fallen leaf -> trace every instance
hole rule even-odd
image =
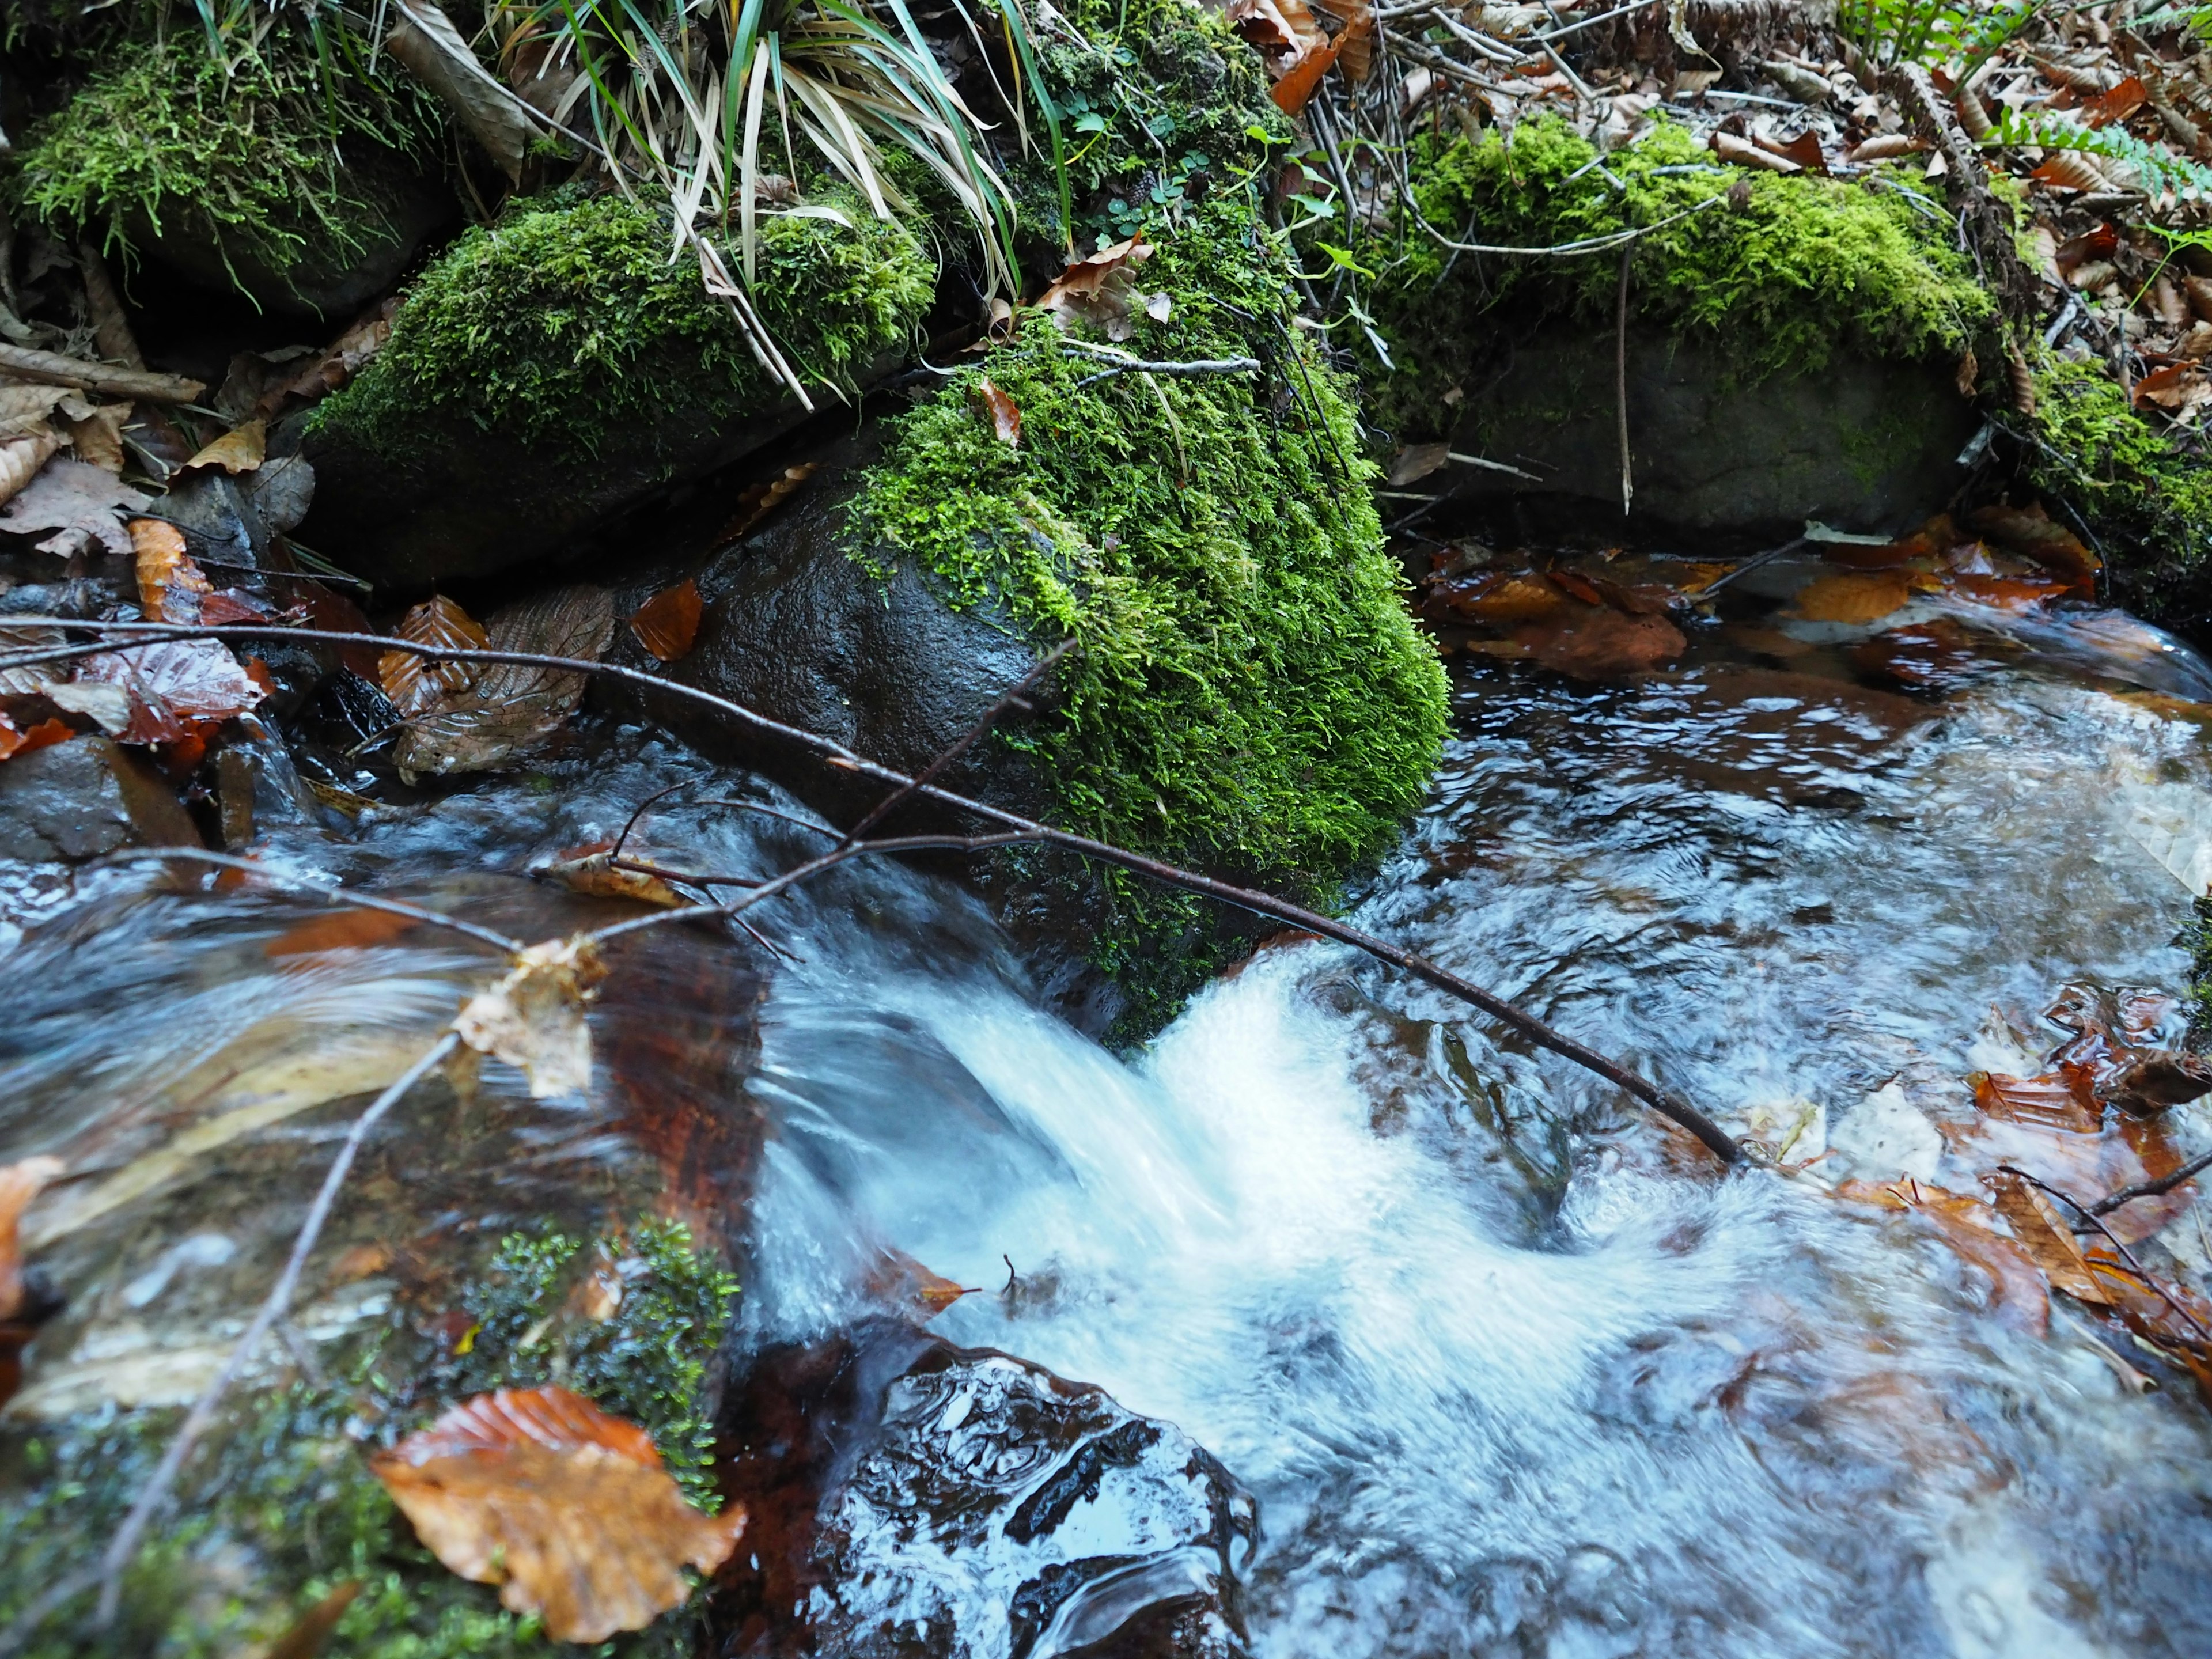
[[[680,659],[692,649],[702,617],[702,598],[695,580],[689,578],[653,595],[629,618],[629,627],[641,645],[655,659],[664,663]]]
[[[51,428],[42,424],[31,433],[9,437],[0,447],[0,502],[9,501],[23,490],[61,447],[61,438]]]
[[[1089,257],[1071,262],[1036,302],[1063,330],[1079,320],[1100,328],[1111,338],[1127,337],[1135,268],[1152,256],[1152,246],[1140,236],[1113,245]]]
[[[131,722],[119,735],[124,742],[141,744],[173,741],[198,734],[259,704],[264,695],[227,647],[210,639],[165,640],[129,652],[105,653],[85,659],[78,666],[75,683],[115,685],[129,694],[131,706]]]
[[[1805,620],[1856,626],[1877,621],[1901,608],[1911,597],[1911,584],[1904,574],[1888,571],[1834,574],[1816,578],[1797,593],[1794,604],[1796,613]]]
[[[2186,362],[2166,365],[2147,374],[2136,383],[2132,394],[2133,404],[2137,410],[2151,404],[2171,410],[2179,410],[2206,383],[2204,371],[2196,363]]]
[[[681,1566],[710,1573],[729,1556],[746,1523],[741,1504],[713,1517],[690,1508],[645,1431],[559,1387],[480,1395],[444,1413],[434,1424],[372,1457],[369,1463],[425,1544],[451,1571],[471,1581],[501,1585],[501,1604],[520,1614],[542,1614],[547,1635],[561,1642],[599,1643],[619,1632],[640,1630],[691,1593]]]
[[[0,529],[21,535],[48,529],[58,532],[37,544],[41,550],[66,555],[76,550],[85,535],[99,541],[112,554],[123,558],[133,553],[131,539],[116,514],[141,514],[151,503],[149,496],[121,483],[115,476],[86,463],[54,458],[0,512]]]
[[[719,549],[749,533],[801,487],[817,469],[819,463],[809,462],[790,467],[773,479],[750,486],[738,495],[736,511],[721,530],[714,544]]]
[[[1852,647],[1850,655],[1854,666],[1863,672],[1916,690],[1945,691],[1957,689],[1987,674],[1997,665],[1975,634],[1952,618],[1946,617],[1885,631]]]
[[[362,907],[343,909],[303,920],[264,943],[264,955],[275,959],[344,949],[370,949],[386,944],[421,924],[413,918],[388,910]]]
[[[112,473],[120,473],[126,458],[120,433],[133,412],[131,403],[93,406],[83,417],[65,419],[61,427],[77,459]]]
[[[1991,504],[1968,515],[1969,526],[1990,541],[2038,564],[2063,580],[2081,597],[2094,597],[2095,579],[2102,569],[2101,561],[2066,526],[2051,520],[2039,503],[2026,509]]]
[[[1400,450],[1395,459],[1386,480],[1388,487],[1400,488],[1429,476],[1443,468],[1449,460],[1450,446],[1448,441],[1408,447]]]
[[[872,1295],[918,1313],[926,1322],[965,1296],[980,1292],[981,1287],[962,1285],[932,1271],[916,1258],[892,1246],[879,1247],[875,1263],[867,1278],[867,1289]]]
[[[252,415],[265,420],[274,417],[290,398],[313,403],[346,385],[388,342],[392,319],[400,304],[398,296],[392,296],[349,326],[327,349],[295,376],[264,392],[252,408]]]
[[[504,87],[484,69],[447,14],[429,0],[398,0],[401,19],[385,37],[385,48],[453,111],[510,181],[518,185],[534,131],[530,120]]]
[[[1430,594],[1454,617],[1495,626],[1508,626],[1547,616],[1567,602],[1560,589],[1542,576],[1523,573],[1490,572],[1432,587]]]
[[[2094,128],[2124,121],[2136,112],[2148,101],[2149,94],[2145,83],[2137,76],[2130,74],[2102,95],[2085,101],[2082,106],[2088,125]]]
[[[257,470],[265,459],[266,423],[258,418],[245,422],[200,449],[187,460],[185,470],[217,467],[232,475]]]
[[[312,581],[295,580],[290,590],[295,609],[304,613],[310,628],[321,632],[371,635],[378,632],[357,605],[347,596]],[[375,647],[360,643],[336,647],[336,655],[346,669],[381,690],[381,658]]]
[[[1975,603],[2015,613],[2034,610],[2069,593],[2071,590],[2069,584],[2044,578],[2009,577],[1970,572],[1948,574],[1945,585]]]
[[[317,1659],[362,1587],[360,1580],[347,1579],[321,1598],[262,1653],[259,1659]]]
[[[387,697],[404,717],[426,713],[450,696],[468,691],[476,683],[485,665],[455,662],[436,662],[412,653],[394,651],[383,653],[377,661],[377,678]],[[489,647],[486,631],[455,602],[440,594],[410,609],[394,632],[397,637],[421,644],[478,649]]]
[[[1686,637],[1662,616],[1628,616],[1608,609],[1566,610],[1516,629],[1513,642],[1527,648],[1531,659],[1543,666],[1579,679],[1607,679],[1643,672],[1678,657],[1687,647]]]
[[[2109,223],[2100,223],[2089,231],[2069,238],[2053,247],[2051,260],[2062,276],[2067,276],[2085,262],[2093,259],[2102,260],[2115,253],[2119,246],[2118,230]]]
[[[162,520],[131,519],[126,526],[133,545],[141,609],[149,618],[183,624],[197,623],[203,619],[203,603],[212,586],[189,556],[183,532]]]
[[[1349,13],[1338,46],[1338,58],[1348,77],[1356,83],[1364,83],[1372,71],[1375,23],[1372,6],[1365,0],[1349,0]]]
[[[1923,1183],[1909,1176],[1879,1187],[1856,1181],[1844,1183],[1835,1190],[1838,1198],[1920,1213],[1927,1218],[1957,1254],[1990,1275],[2000,1314],[2016,1327],[2040,1334],[2048,1326],[2048,1291],[2044,1274],[2018,1241],[1998,1231],[1998,1212],[1978,1200]]]
[[[1795,174],[1803,170],[1799,163],[1790,158],[1762,149],[1750,141],[1717,129],[1710,135],[1709,144],[1711,150],[1723,160],[1745,167],[1785,174]]]
[[[233,588],[213,592],[201,600],[199,619],[204,624],[218,625],[266,619],[270,614],[267,606],[244,591]],[[266,665],[256,658],[247,659],[246,669],[258,684],[262,684],[262,675],[267,672]],[[274,690],[273,682],[264,685],[264,690]],[[260,665],[261,673],[255,673],[256,664]]]
[[[22,1267],[20,1224],[23,1212],[40,1192],[64,1172],[64,1165],[55,1157],[36,1157],[0,1168],[0,1406],[13,1396],[21,1381],[21,1350],[33,1337],[38,1322],[52,1309],[39,1307]]]
[[[2094,1094],[2093,1082],[2087,1067],[2074,1066],[2030,1079],[1979,1071],[1970,1074],[1968,1079],[1977,1107],[1986,1115],[2008,1121],[2032,1123],[2085,1134],[2097,1133],[2102,1124],[2102,1113]]]
[[[565,850],[550,860],[532,866],[532,873],[560,880],[574,890],[595,896],[631,900],[667,907],[677,907],[687,902],[660,877],[647,872],[615,867],[611,861],[613,842],[601,841]]]
[[[2080,152],[2063,149],[2052,154],[2042,163],[2032,170],[2027,176],[2033,181],[2053,188],[2089,192],[2107,191],[2111,187],[2110,181]]]
[[[523,665],[488,664],[471,689],[441,697],[429,711],[410,720],[395,747],[392,759],[404,774],[443,774],[492,769],[560,729],[581,701],[586,679],[582,672]],[[490,618],[487,632],[492,648],[597,662],[613,637],[612,597],[602,587],[579,586],[554,590],[503,608]]]
[[[528,1078],[531,1096],[541,1098],[587,1091],[591,1078],[591,1043],[583,1009],[607,970],[588,937],[532,945],[515,958],[515,965],[499,983],[471,998],[455,1021],[454,1030],[470,1048],[520,1068]]]
[[[1011,447],[1018,447],[1022,422],[1020,410],[1010,396],[988,377],[980,377],[975,388],[977,398],[997,439]]]
[[[1875,134],[1861,143],[1850,152],[1846,159],[1852,165],[1864,165],[1917,153],[1927,148],[1923,141],[1905,133]]]
[[[1804,170],[1826,175],[1828,171],[1824,153],[1818,135],[1807,130],[1779,147],[1779,153]]]
[[[2093,1305],[2104,1305],[2110,1300],[2084,1259],[2079,1243],[2048,1195],[2017,1175],[2000,1173],[1984,1178],[1994,1194],[1995,1207],[2010,1226],[2014,1238],[2054,1287]]]
[[[77,736],[76,729],[64,721],[49,718],[21,731],[4,713],[0,713],[0,761],[9,759],[19,754],[27,753]]]
[[[2212,1092],[2212,1061],[2183,1050],[2154,1049],[2121,1066],[2106,1085],[2105,1096],[2132,1115],[2149,1117]]]
[[[121,685],[92,682],[49,683],[40,688],[49,701],[66,713],[90,719],[109,735],[120,735],[131,728],[133,714],[133,700]]]

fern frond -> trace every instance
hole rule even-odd
[[[2212,167],[2178,156],[2130,133],[2117,124],[2094,129],[2081,125],[2057,112],[2008,112],[1984,143],[1990,148],[2038,148],[2087,154],[2116,163],[2131,175],[2133,186],[2153,197],[2169,192],[2180,199],[2212,200]]]

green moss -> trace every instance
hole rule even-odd
[[[1103,365],[1034,315],[1009,344],[902,419],[854,507],[854,544],[873,560],[900,552],[920,561],[957,607],[1000,606],[1039,639],[1075,638],[1081,649],[1061,672],[1062,707],[1025,744],[1057,796],[1061,822],[1103,838],[1186,862],[1233,869],[1322,898],[1349,870],[1387,845],[1420,793],[1445,730],[1444,681],[1433,652],[1410,624],[1382,541],[1346,389],[1283,325],[1283,265],[1253,230],[1248,204],[1222,195],[1188,212],[1139,272],[1140,288],[1170,296],[1168,321],[1141,318],[1127,348],[1149,359],[1265,358],[1267,373],[1192,380],[1122,375],[1084,385]],[[1183,932],[1189,913],[1173,907],[1131,915],[1101,944],[1105,966],[1132,969],[1147,934]],[[1022,411],[1019,447],[1000,442],[976,402],[986,376]],[[1182,953],[1152,988],[1170,999],[1202,977],[1210,963]]]
[[[2031,368],[2038,410],[2030,425],[2029,474],[2039,487],[2069,503],[2099,538],[2130,603],[2156,617],[2201,625],[2212,605],[2212,469],[2133,410],[2127,395],[2100,362],[2074,361],[2040,351]]]
[[[387,87],[324,57],[288,23],[277,23],[260,46],[225,67],[197,37],[123,44],[64,106],[30,131],[7,185],[11,205],[65,234],[90,233],[112,246],[178,233],[213,242],[227,262],[248,260],[270,271],[341,268],[389,228],[387,200],[356,163],[375,151],[417,160],[434,153],[441,120],[427,97],[411,88]]]
[[[416,282],[395,320],[392,340],[357,381],[323,405],[318,424],[396,455],[420,441],[424,417],[441,414],[574,453],[598,453],[611,443],[651,447],[655,423],[678,416],[689,425],[759,413],[778,386],[757,362],[723,301],[704,293],[696,260],[670,258],[672,231],[665,216],[639,202],[609,196],[521,202],[494,227],[470,230]],[[910,233],[842,202],[842,220],[776,214],[761,222],[756,306],[801,371],[826,384],[847,383],[878,354],[902,343],[933,295],[933,267]]]
[[[366,1452],[419,1427],[450,1403],[493,1389],[559,1382],[645,1428],[695,1504],[714,1507],[704,1393],[707,1366],[726,1327],[736,1283],[677,1225],[655,1223],[589,1244],[557,1234],[513,1235],[501,1241],[487,1267],[454,1296],[469,1334],[462,1354],[417,1337],[411,1310],[354,1357],[343,1383],[326,1389],[300,1384],[240,1407],[186,1469],[185,1495],[130,1574],[119,1624],[102,1640],[81,1628],[84,1601],[50,1619],[27,1652],[34,1659],[89,1653],[216,1659],[271,1640],[331,1589],[350,1579],[362,1586],[327,1650],[362,1659],[447,1659],[584,1652],[546,1639],[536,1621],[503,1610],[493,1589],[455,1578],[422,1548],[364,1461]],[[12,1494],[0,1517],[0,1625],[112,1533],[161,1455],[180,1414],[166,1410],[105,1415],[0,1443],[0,1472]],[[690,1650],[695,1620],[688,1610],[595,1650],[606,1654],[676,1656]],[[583,1273],[615,1271],[626,1288],[613,1317],[595,1322],[575,1310],[571,1292]]]
[[[1510,135],[1417,138],[1407,161],[1423,216],[1444,235],[1501,246],[1548,247],[1686,216],[1633,243],[1630,289],[1634,315],[1645,322],[1717,344],[1745,380],[1817,372],[1840,351],[1893,359],[1957,354],[1995,312],[1953,241],[1949,219],[1922,211],[1896,180],[1856,183],[1723,168],[1682,129],[1663,124],[1636,145],[1605,158],[1558,118],[1522,122]],[[1399,368],[1378,380],[1381,422],[1408,439],[1437,435],[1451,423],[1443,393],[1461,384],[1492,334],[1550,319],[1609,325],[1616,303],[1620,256],[1611,250],[1558,259],[1450,254],[1417,226],[1405,225],[1362,247],[1361,262],[1378,272],[1371,307]],[[1691,210],[1733,186],[1748,200]]]

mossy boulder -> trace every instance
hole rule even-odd
[[[1757,173],[1721,166],[1683,130],[1665,124],[1633,147],[1605,157],[1560,122],[1544,119],[1474,137],[1421,138],[1409,161],[1421,220],[1451,240],[1537,250],[1652,228],[1627,249],[1631,338],[1629,423],[1639,512],[1671,527],[1765,534],[1814,516],[1863,529],[1890,528],[1925,514],[1956,482],[1952,462],[1975,426],[1968,398],[1955,387],[1957,364],[1994,318],[1993,304],[1953,243],[1951,222],[1906,179],[1879,172],[1856,181]],[[1609,503],[1619,520],[1620,474],[1614,349],[1621,254],[1613,246],[1562,258],[1453,252],[1411,216],[1360,250],[1376,276],[1372,310],[1394,362],[1370,360],[1376,420],[1402,443],[1450,439],[1453,449],[1520,466],[1543,482],[1468,475],[1469,489]]]
[[[316,411],[303,443],[318,474],[318,501],[303,538],[377,582],[405,590],[546,558],[573,545],[653,489],[727,465],[801,419],[800,404],[757,361],[725,303],[703,291],[696,259],[671,259],[672,226],[651,204],[613,195],[577,196],[519,203],[495,226],[471,230],[422,275],[398,313],[391,342],[359,379]],[[755,304],[820,404],[832,403],[896,361],[933,294],[933,264],[913,234],[850,204],[826,203],[821,214],[772,216],[763,223]]]
[[[86,234],[140,265],[131,283],[180,282],[213,291],[237,289],[272,315],[339,324],[393,284],[432,235],[459,217],[459,205],[437,159],[443,119],[418,88],[349,70],[335,56],[325,58],[289,23],[278,23],[253,51],[220,59],[196,33],[122,44],[59,110],[32,130],[7,182],[11,205],[64,235]]]

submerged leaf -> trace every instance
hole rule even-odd
[[[474,684],[483,665],[435,661],[410,652],[386,652],[377,661],[377,677],[385,693],[402,716],[426,713],[447,696],[466,691]],[[484,629],[456,603],[440,594],[410,609],[395,632],[399,638],[423,644],[480,649],[489,646]]]
[[[488,664],[470,690],[441,697],[428,712],[412,720],[395,746],[394,761],[404,773],[448,774],[492,769],[560,729],[582,700],[586,678],[580,672],[521,664]],[[579,586],[551,591],[504,608],[490,618],[488,643],[495,649],[597,662],[613,637],[614,617],[611,596],[603,588]]]
[[[118,734],[125,742],[142,744],[169,742],[192,736],[257,706],[266,695],[224,645],[209,639],[165,640],[127,652],[105,653],[85,659],[77,668],[76,684],[114,686],[129,695],[131,713],[130,725]]]
[[[515,1066],[527,1075],[531,1096],[541,1098],[587,1091],[592,1073],[591,1043],[583,1011],[607,970],[591,939],[580,935],[574,939],[537,945],[520,952],[509,973],[499,983],[471,998],[455,1021],[454,1030],[470,1048]]]
[[[1911,584],[1905,574],[1891,571],[1838,573],[1818,577],[1798,592],[1794,605],[1798,615],[1808,621],[1853,625],[1875,622],[1901,608],[1911,598]]]
[[[737,508],[716,538],[716,547],[726,545],[748,534],[800,488],[818,468],[818,462],[808,462],[787,468],[776,478],[747,487],[738,497]]]
[[[428,1547],[451,1571],[476,1582],[501,1585],[501,1603],[516,1613],[543,1614],[546,1633],[558,1642],[598,1643],[620,1632],[641,1630],[690,1594],[682,1567],[710,1573],[729,1556],[746,1523],[742,1505],[708,1516],[687,1504],[645,1431],[559,1387],[480,1395],[446,1413],[434,1425],[372,1457],[370,1466]]]
[[[633,635],[650,654],[663,663],[679,659],[690,653],[696,641],[703,611],[702,599],[695,580],[689,578],[653,595],[628,619]]]

